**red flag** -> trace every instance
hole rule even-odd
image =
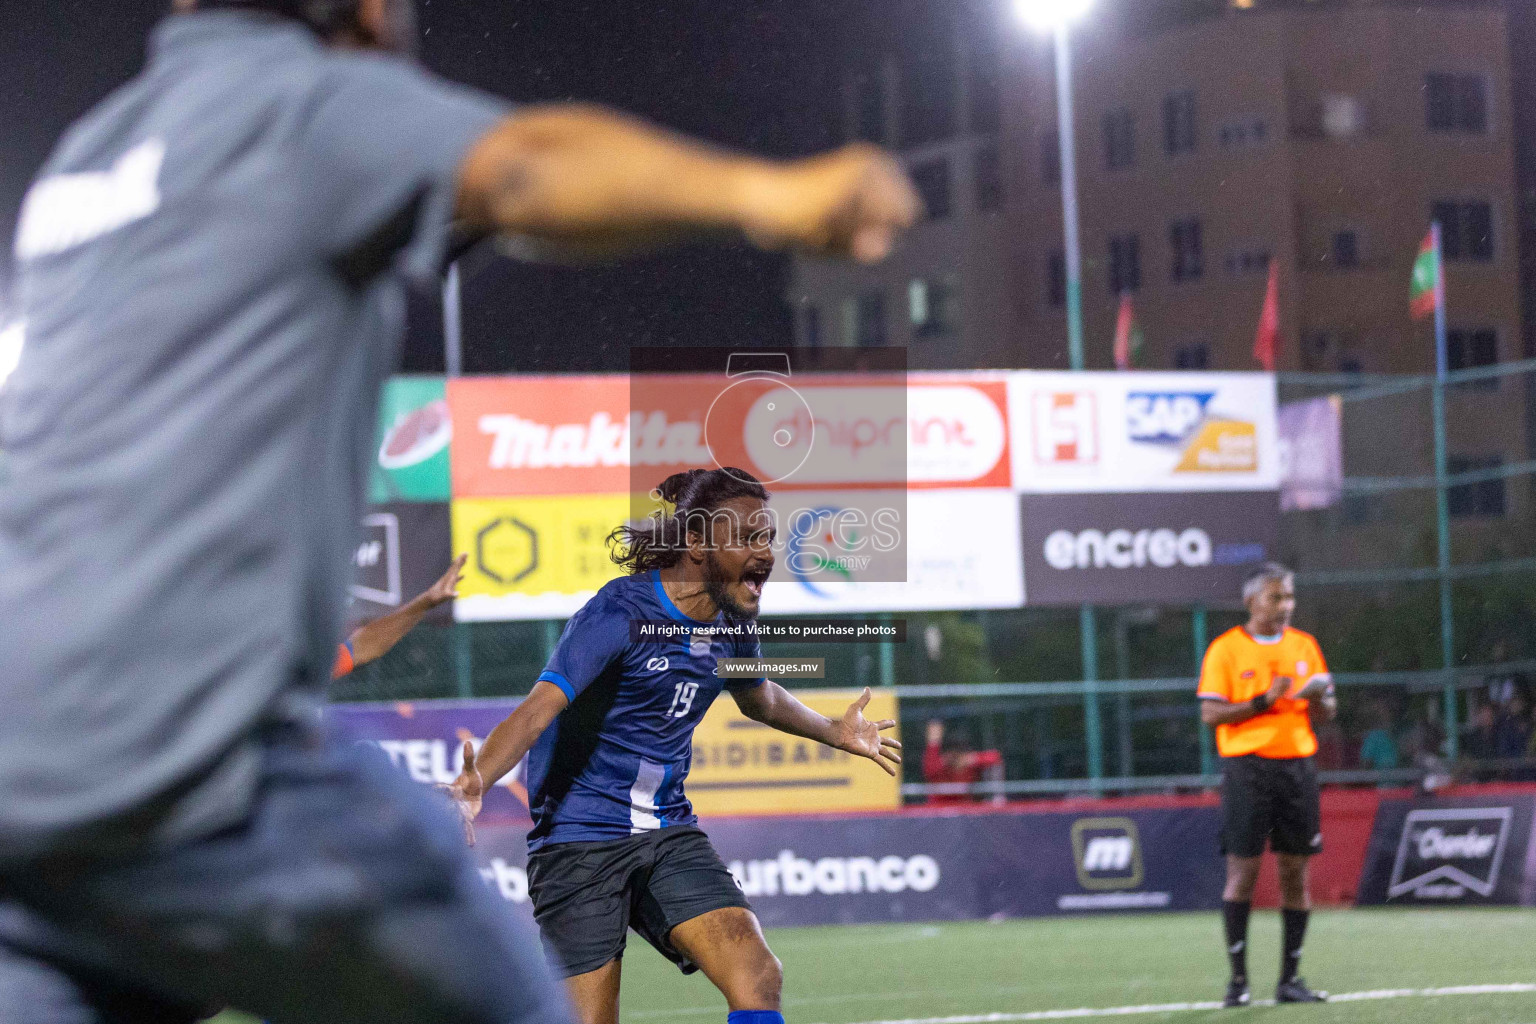
[[[1280,318],[1278,298],[1278,263],[1271,258],[1268,285],[1253,348],[1253,357],[1266,371],[1274,371],[1280,343]]]
[[[1138,363],[1143,341],[1142,331],[1135,318],[1131,294],[1125,291],[1121,297],[1114,341],[1114,360],[1118,370],[1129,370]]]

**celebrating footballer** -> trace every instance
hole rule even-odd
[[[630,622],[672,620],[691,630],[749,622],[758,616],[763,587],[774,567],[774,531],[763,484],[739,469],[680,472],[661,484],[658,495],[673,508],[636,525],[621,527],[609,538],[613,556],[629,573],[607,584],[571,619],[528,698],[490,734],[477,755],[466,743],[464,771],[451,789],[472,822],[484,792],[528,756],[530,894],[544,942],[568,980],[568,990],[581,1024],[616,1024],[625,934],[631,927],[686,973],[701,970],[727,998],[730,1024],[780,1024],[781,970],[744,895],[702,831],[684,792],[694,729],[722,688],[728,689],[745,715],[768,726],[870,759],[893,776],[900,761],[899,741],[880,735],[896,723],[864,719],[868,690],[838,721],[817,714],[772,681],[760,678],[723,681],[715,672],[720,658],[761,656],[757,639],[687,637],[664,645],[631,641]]]

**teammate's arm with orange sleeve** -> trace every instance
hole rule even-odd
[[[1235,670],[1231,657],[1224,644],[1219,642],[1211,645],[1203,661],[1197,696],[1200,701],[1202,723],[1211,726],[1235,724],[1268,712],[1273,704],[1285,691],[1291,680],[1287,677],[1278,678],[1266,693],[1252,700],[1234,704],[1232,682]]]
[[[725,152],[604,108],[577,103],[524,106],[475,142],[459,169],[457,215],[469,229],[506,236],[520,255],[560,257],[614,256],[698,232],[737,232],[765,249],[789,248],[874,262],[888,254],[897,233],[914,223],[920,212],[920,201],[897,161],[874,146],[854,145],[817,158],[778,163]]]

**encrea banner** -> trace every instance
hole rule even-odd
[[[1008,385],[1014,488],[1035,493],[1260,490],[1276,490],[1280,477],[1274,375],[1258,373],[1019,372],[1010,374]]]
[[[1275,557],[1279,519],[1278,496],[1274,491],[1238,492],[1111,494],[1026,494],[1020,495],[1025,599],[1029,605],[1137,604],[1239,601],[1242,581],[1257,565]]]
[[[684,787],[698,814],[705,815],[788,813],[799,811],[867,811],[900,807],[900,782],[868,760],[772,729],[742,715],[732,699],[724,693],[707,712],[694,733],[693,763]],[[795,695],[813,710],[835,719],[840,718],[861,690],[802,690]],[[897,700],[892,693],[875,690],[864,714],[869,720],[898,719]]]

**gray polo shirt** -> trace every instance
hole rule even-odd
[[[303,26],[258,14],[212,11],[171,17],[156,30],[147,69],[69,130],[28,195],[17,227],[18,300],[27,324],[22,360],[0,397],[0,425],[11,479],[0,491],[0,859],[115,848],[130,840],[167,841],[221,826],[246,812],[256,779],[255,733],[267,718],[310,714],[321,699],[336,645],[379,388],[397,356],[407,282],[435,279],[447,245],[457,169],[472,143],[509,112],[505,103],[440,81],[403,59],[325,49]]]

